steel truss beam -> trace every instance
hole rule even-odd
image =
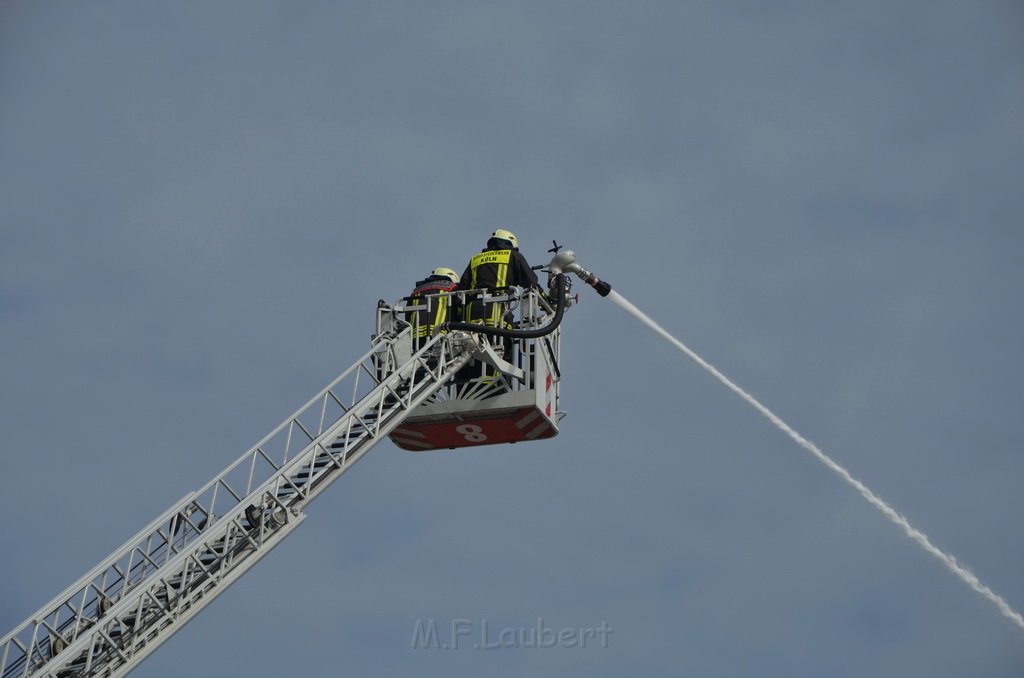
[[[199,490],[185,496],[106,559],[0,641],[0,678],[28,677],[119,676],[127,673],[286,537],[305,518],[304,507],[404,420],[408,413],[441,388],[471,358],[475,345],[471,338],[460,333],[435,336],[411,357],[411,327],[376,337],[370,351],[284,422]]]

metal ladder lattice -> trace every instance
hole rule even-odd
[[[289,534],[306,517],[302,508],[403,421],[407,414],[439,389],[472,357],[472,346],[463,335],[436,335],[413,354],[410,327],[375,338],[369,351],[299,410],[200,489],[185,496],[116,551],[0,641],[0,678],[98,676],[123,676]]]

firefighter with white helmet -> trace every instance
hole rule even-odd
[[[414,337],[417,345],[421,345],[435,332],[435,328],[445,322],[459,319],[450,317],[453,304],[449,293],[455,291],[460,279],[456,271],[447,267],[438,267],[426,278],[417,282],[415,288],[408,297],[409,304],[425,306],[421,310],[407,312],[406,319],[414,328]]]
[[[436,278],[444,277],[450,279],[448,280],[457,285],[461,278],[455,270],[447,267],[438,267],[432,272],[431,277]]]
[[[494,290],[515,286],[530,288],[538,286],[538,278],[524,257],[519,251],[519,241],[515,234],[505,229],[499,229],[493,232],[484,249],[472,257],[463,274],[457,288],[461,290],[470,290],[477,289]],[[502,324],[501,317],[504,311],[503,304],[488,304],[486,309],[481,303],[473,303],[467,310],[467,321],[481,323],[493,327],[497,327]]]

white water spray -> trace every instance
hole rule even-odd
[[[852,486],[873,506],[894,523],[903,529],[908,536],[943,564],[975,591],[997,606],[1001,613],[1024,630],[1024,617],[1016,611],[1002,598],[981,582],[974,574],[958,563],[955,558],[936,547],[925,534],[912,526],[907,519],[895,510],[810,441],[805,438],[744,390],[738,386],[692,350],[677,339],[613,289],[609,296],[612,301],[663,337],[759,412],[802,447],[811,453],[828,468]]]

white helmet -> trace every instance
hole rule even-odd
[[[455,283],[460,283],[460,276],[455,270],[445,267],[437,267],[431,274],[435,276],[445,276]]]
[[[518,250],[519,248],[519,244],[518,239],[515,234],[510,231],[503,229],[498,229],[490,237],[505,240],[511,243],[513,249]]]

